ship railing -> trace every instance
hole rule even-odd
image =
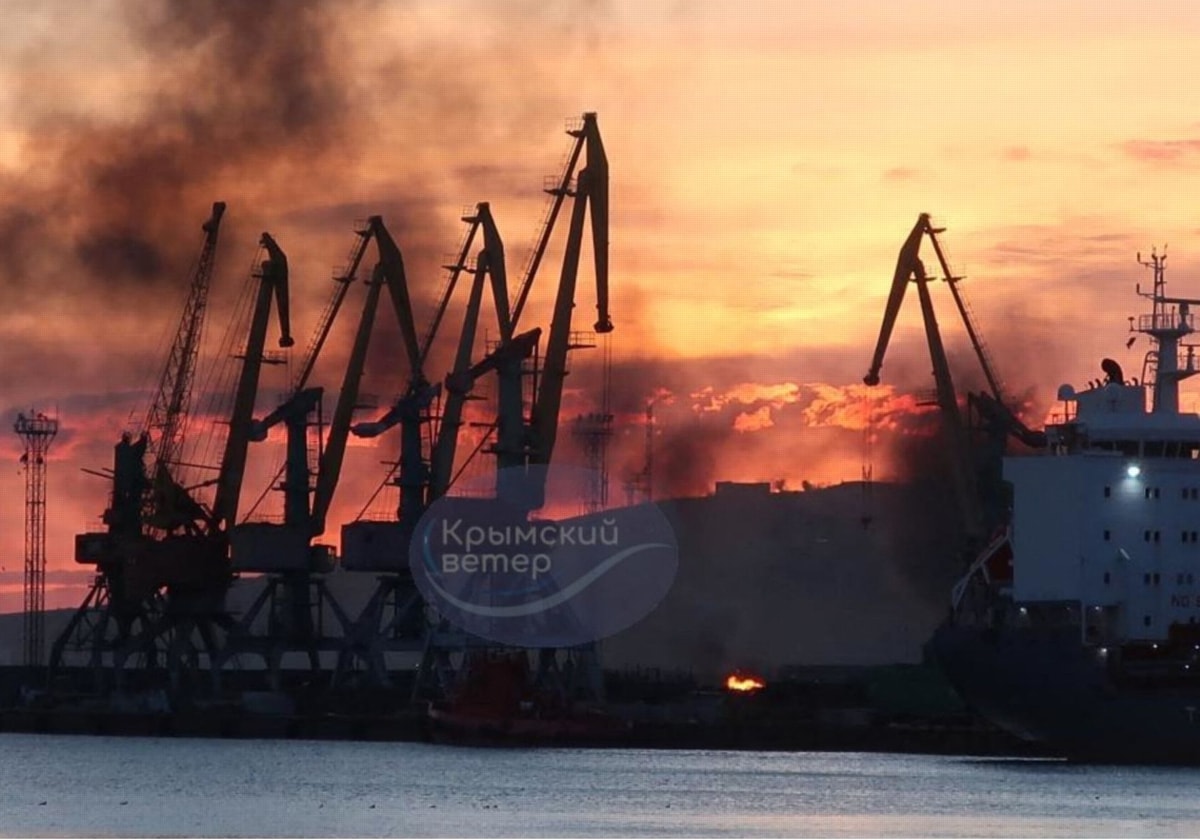
[[[1163,331],[1170,331],[1180,329],[1184,329],[1188,331],[1194,330],[1194,317],[1191,313],[1183,314],[1174,308],[1172,308],[1166,312],[1162,312],[1139,316],[1137,320],[1137,329],[1142,332]]]
[[[1196,370],[1197,363],[1196,354],[1197,345],[1182,345],[1179,349],[1177,357],[1176,370],[1187,371],[1191,371]]]

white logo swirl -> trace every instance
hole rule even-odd
[[[527,616],[551,609],[569,600],[584,590],[624,560],[647,549],[660,548],[674,548],[666,543],[645,543],[627,548],[611,556],[563,589],[551,595],[526,604],[506,606],[485,606],[462,600],[443,589],[431,575],[426,574],[426,579],[434,590],[447,602],[465,613],[488,618],[506,618]]]

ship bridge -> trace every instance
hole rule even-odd
[[[1058,389],[1065,408],[1047,426],[1047,442],[1053,454],[1065,455],[1085,450],[1118,452],[1127,456],[1200,458],[1200,413],[1154,413],[1146,410],[1147,386],[1113,382],[1077,393],[1067,384]]]

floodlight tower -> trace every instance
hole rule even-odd
[[[599,334],[602,345],[602,377],[600,410],[577,416],[572,427],[572,433],[581,446],[588,471],[583,501],[583,513],[597,513],[607,508],[609,479],[607,460],[608,445],[613,434],[613,424],[614,416],[611,411],[611,346],[608,333]],[[590,346],[581,340],[575,344],[580,347]]]
[[[25,446],[21,458],[26,478],[25,505],[24,646],[24,664],[28,667],[40,667],[44,662],[45,575],[46,567],[45,534],[46,508],[46,458],[50,445],[58,430],[58,419],[33,411],[30,417],[20,413],[13,427]]]

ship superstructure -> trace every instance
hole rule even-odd
[[[1137,293],[1151,303],[1151,313],[1130,319],[1130,347],[1140,334],[1151,341],[1140,379],[1127,379],[1117,361],[1102,360],[1103,377],[1078,390],[1066,384],[1057,391],[1061,406],[1046,425],[1045,446],[1031,456],[1003,458],[1003,476],[1012,491],[1011,517],[954,588],[952,617],[935,635],[932,650],[964,697],[1009,729],[1058,744],[1071,754],[1200,761],[1200,441],[1200,415],[1180,410],[1179,382],[1197,374],[1194,311],[1200,300],[1166,295],[1165,254],[1155,253],[1144,263],[1153,273],[1153,289]]]

